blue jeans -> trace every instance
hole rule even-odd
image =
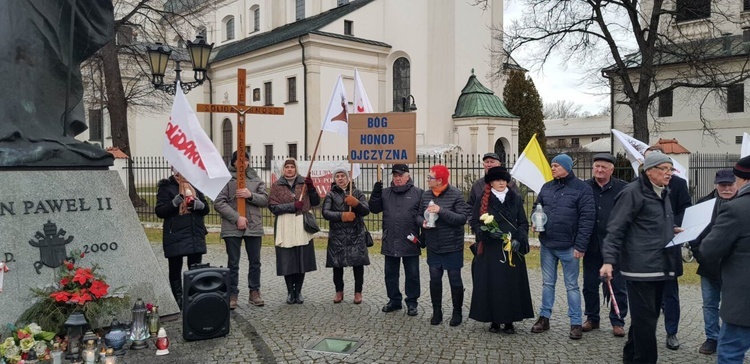
[[[260,290],[260,285],[261,265],[260,256],[262,237],[258,236],[245,236],[243,237],[224,237],[228,259],[228,267],[230,271],[230,294],[235,295],[239,293],[238,283],[239,279],[239,267],[241,252],[241,245],[244,240],[249,263],[248,276],[248,287],[250,291],[256,291]]]
[[[399,257],[385,256],[384,269],[384,276],[387,295],[391,304],[400,307],[402,304],[402,294],[399,288],[400,272],[400,263],[403,262],[405,277],[405,290],[406,298],[405,302],[408,307],[417,307],[417,300],[420,296],[419,260],[419,256]]]
[[[721,294],[721,281],[714,280],[706,277],[701,277],[701,288],[703,304],[704,330],[705,328],[706,339],[718,340],[720,327],[719,306]]]
[[[739,326],[723,322],[719,337],[717,349],[718,356],[717,361],[718,364],[726,364],[743,363],[745,354],[750,348],[750,327]]]
[[[543,279],[542,302],[540,316],[550,318],[555,298],[555,286],[557,278],[557,271],[558,261],[562,263],[564,281],[567,293],[568,309],[568,314],[571,325],[582,325],[581,295],[578,284],[578,280],[580,267],[578,259],[574,258],[574,247],[563,249],[550,249],[542,245],[541,248],[541,264]]]
[[[678,331],[678,327],[680,316],[679,288],[676,276],[675,279],[665,280],[664,283],[663,302],[662,307],[664,315],[664,320],[665,330],[668,335],[676,335]]]

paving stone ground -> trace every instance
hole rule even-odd
[[[561,273],[556,289],[556,298],[549,331],[535,335],[529,331],[534,319],[526,320],[516,326],[518,333],[514,335],[488,333],[488,324],[467,319],[472,283],[468,266],[461,270],[467,293],[464,305],[464,323],[457,327],[450,327],[447,322],[451,307],[446,276],[444,286],[444,309],[447,318],[439,327],[428,324],[432,311],[429,301],[427,264],[423,256],[420,262],[420,275],[422,291],[418,316],[409,318],[404,310],[386,314],[380,310],[387,301],[383,279],[383,259],[381,255],[371,255],[371,264],[365,268],[364,303],[353,305],[353,277],[350,269],[345,269],[345,301],[336,305],[332,301],[334,291],[331,269],[325,269],[325,251],[318,245],[317,256],[318,270],[306,276],[303,292],[305,304],[285,304],[286,292],[283,277],[275,276],[275,254],[273,248],[262,248],[262,294],[266,304],[263,308],[248,305],[247,279],[247,259],[243,255],[240,274],[240,306],[231,314],[231,334],[222,338],[186,343],[181,336],[181,319],[165,323],[172,343],[169,356],[155,357],[153,345],[147,350],[127,352],[124,363],[447,363],[621,363],[621,352],[626,339],[613,337],[608,321],[603,321],[601,330],[585,333],[582,340],[575,341],[568,338],[569,324],[565,294]],[[658,340],[660,363],[715,363],[716,356],[700,355],[697,351],[704,339],[700,287],[693,285],[681,285],[680,290],[682,310],[678,336],[682,345],[676,352],[666,348],[663,320],[659,322]],[[308,345],[326,337],[361,339],[363,344],[351,355],[325,354],[303,350]],[[226,264],[226,253],[222,244],[210,245],[204,261],[218,267]],[[531,290],[536,313],[541,301],[541,272],[537,269],[529,271]],[[156,255],[162,257],[161,244],[153,244]],[[162,260],[166,273],[166,259]]]

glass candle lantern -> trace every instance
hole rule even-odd
[[[81,359],[82,341],[83,336],[88,324],[83,314],[79,312],[75,312],[70,315],[68,319],[64,324],[66,331],[67,341],[68,339],[67,352],[64,359],[71,361],[77,361]]]
[[[152,309],[150,316],[149,314],[148,322],[149,332],[151,337],[156,337],[158,333],[160,326],[160,320],[158,310],[158,306],[153,306]]]
[[[63,353],[60,348],[60,344],[56,343],[53,346],[52,350],[50,351],[50,355],[51,363],[54,364],[63,364]]]
[[[130,338],[133,342],[130,348],[136,350],[148,348],[147,340],[150,336],[146,319],[146,314],[147,310],[142,299],[138,298],[134,304],[132,311],[131,309],[132,317],[132,321],[131,325]]]
[[[86,364],[95,364],[96,362],[96,348],[93,340],[88,340],[86,345],[83,351],[83,359]]]

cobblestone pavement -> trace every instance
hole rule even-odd
[[[325,268],[325,250],[317,250],[318,270],[307,274],[303,290],[304,304],[287,305],[284,279],[275,275],[275,254],[273,248],[262,248],[261,292],[266,303],[264,307],[249,306],[246,286],[247,260],[243,255],[240,273],[240,306],[231,316],[231,333],[226,337],[204,341],[186,342],[181,338],[181,319],[164,324],[172,341],[171,355],[156,357],[153,348],[129,353],[124,357],[126,363],[523,363],[621,363],[621,352],[626,339],[613,337],[609,323],[603,320],[601,329],[585,333],[582,340],[575,341],[568,338],[569,325],[564,287],[560,277],[556,289],[555,307],[550,321],[551,329],[543,334],[534,334],[529,331],[535,319],[528,319],[516,326],[518,333],[514,335],[488,333],[488,324],[467,319],[472,283],[468,265],[461,271],[467,292],[464,304],[464,323],[457,327],[450,327],[447,322],[451,311],[450,295],[445,277],[443,306],[446,318],[439,327],[428,324],[432,311],[429,301],[427,265],[424,258],[419,262],[422,293],[418,316],[409,318],[404,310],[388,313],[381,312],[381,308],[387,301],[383,280],[383,258],[379,254],[371,256],[371,264],[365,268],[364,303],[353,305],[353,277],[350,269],[345,269],[345,301],[336,305],[332,301],[334,293],[331,270]],[[666,349],[663,321],[659,322],[658,336],[660,363],[714,363],[717,357],[699,354],[697,350],[704,340],[700,290],[698,286],[684,284],[681,288],[681,321],[678,336],[682,344],[678,351]],[[306,351],[305,347],[325,337],[350,338],[364,341],[352,355],[328,354]],[[224,245],[209,245],[209,251],[203,260],[215,266],[226,265]],[[537,314],[541,300],[541,274],[539,270],[529,270],[531,290]],[[154,244],[157,256],[161,256],[161,246]]]

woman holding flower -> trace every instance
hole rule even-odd
[[[534,316],[524,255],[529,252],[528,235],[528,224],[521,197],[507,187],[512,178],[504,167],[493,167],[487,173],[484,178],[486,184],[480,204],[475,204],[469,223],[477,238],[475,258],[472,265],[473,289],[469,318],[482,322],[490,322],[490,332],[503,332],[514,335],[515,331],[513,323]]]

